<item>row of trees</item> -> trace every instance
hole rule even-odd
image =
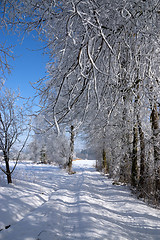
[[[159,41],[160,18],[159,1],[155,0],[131,0],[127,1],[121,0],[117,1],[105,0],[53,0],[45,0],[41,1],[33,0],[22,1],[12,0],[3,0],[1,4],[3,24],[13,30],[24,32],[37,31],[41,40],[45,42],[50,58],[48,65],[48,78],[38,81],[35,87],[39,94],[41,101],[41,111],[45,116],[46,124],[50,130],[54,125],[59,132],[59,125],[73,125],[75,130],[82,126],[89,143],[97,146],[97,152],[101,152],[100,162],[105,171],[125,182],[129,182],[145,196],[152,192],[154,198],[159,199],[160,187],[160,181],[159,116],[159,78],[160,74],[159,61],[160,52]]]

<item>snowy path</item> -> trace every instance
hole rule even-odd
[[[96,172],[94,168],[90,166],[83,168],[82,166],[78,167],[78,162],[75,162],[75,168],[77,173],[69,176],[61,170],[57,170],[53,173],[48,172],[48,180],[53,190],[48,190],[49,195],[48,199],[43,201],[43,204],[33,210],[24,216],[24,218],[18,222],[14,222],[9,229],[0,232],[0,239],[9,240],[91,240],[126,240],[124,239],[133,240],[148,240],[152,239],[156,240],[160,240],[160,211],[147,206],[142,202],[134,198],[127,189],[127,187],[121,186],[116,186],[112,185],[112,181]],[[47,179],[44,179],[43,184],[47,189]],[[42,173],[38,175],[43,179],[43,178]]]

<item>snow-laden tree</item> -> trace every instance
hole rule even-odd
[[[98,130],[103,133],[104,129],[106,133],[109,132],[112,157],[117,160],[119,175],[125,179],[125,169],[130,169],[130,174],[131,182],[134,186],[138,186],[143,189],[144,177],[149,154],[148,153],[148,145],[152,146],[151,154],[153,158],[154,166],[155,192],[159,191],[159,132],[158,118],[159,96],[159,57],[160,53],[159,42],[160,17],[159,8],[159,1],[155,0],[150,0],[146,1],[140,0],[118,1],[104,0],[84,1],[72,0],[50,1],[46,0],[40,1],[35,0],[19,1],[14,0],[6,1],[2,0],[5,22],[18,27],[25,32],[28,31],[37,30],[41,40],[46,42],[50,56],[50,60],[48,64],[48,81],[39,81],[37,89],[44,104],[42,109],[50,116],[49,120],[50,126],[59,124],[71,117],[84,123],[88,117],[91,123],[99,118],[98,124],[99,124]],[[104,142],[104,134],[99,135],[99,142]],[[148,120],[151,115],[151,121],[150,126]],[[129,168],[124,167],[129,165]]]
[[[25,145],[29,135],[28,134],[30,133],[26,133],[27,127],[27,120],[25,116],[25,109],[20,106],[17,101],[21,97],[9,89],[3,87],[1,90],[0,95],[0,150],[2,151],[3,155],[3,160],[6,166],[6,170],[2,167],[0,167],[4,174],[5,173],[7,177],[8,183],[12,183],[12,178],[11,176],[16,166],[21,153]],[[17,152],[16,161],[14,166],[11,170],[9,164],[10,159],[10,155],[13,147],[17,147]],[[26,136],[23,135],[26,134]]]
[[[35,118],[33,126],[34,132],[32,139],[33,138],[29,146],[30,152],[30,157],[34,162],[49,163],[55,163],[61,166],[63,166],[67,165],[70,153],[69,141],[65,135],[65,134],[61,132],[57,136],[56,128],[51,128],[48,124],[49,118],[45,118],[45,114],[40,114],[36,117]]]
[[[115,100],[110,104],[114,105],[118,99],[134,87],[139,79],[137,79],[137,60],[139,55],[141,55],[141,63],[143,63],[142,78],[144,75],[144,71],[147,66],[147,56],[146,52],[149,46],[158,44],[159,12],[159,6],[156,0],[152,1],[145,1],[131,0],[127,2],[123,1],[78,1],[74,0],[62,1],[18,1],[14,0],[10,1],[2,1],[4,7],[5,21],[11,23],[11,19],[14,26],[18,26],[25,31],[37,30],[41,38],[46,41],[50,50],[51,59],[48,68],[50,79],[45,88],[42,83],[41,95],[46,97],[50,89],[54,94],[52,111],[58,122],[70,112],[74,105],[80,102],[81,98],[87,96],[90,92],[95,95],[98,106],[103,95],[105,99],[105,89],[115,86],[116,95]],[[64,91],[66,94],[64,105],[60,112],[61,99]],[[104,89],[104,92],[97,92],[101,85]]]
[[[2,37],[1,38],[0,41],[0,81],[1,79],[2,81],[6,74],[6,72],[10,73],[11,69],[11,67],[10,60],[13,59],[13,48],[12,44],[9,45],[6,40]],[[1,36],[2,36],[3,36],[3,33],[6,33],[9,26],[5,21],[3,4],[4,3],[0,2],[0,28]]]

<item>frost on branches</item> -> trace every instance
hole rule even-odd
[[[25,32],[37,31],[41,40],[45,42],[50,59],[48,63],[48,74],[47,79],[38,81],[36,87],[40,97],[42,108],[48,115],[52,115],[49,125],[59,125],[67,122],[71,125],[75,118],[83,128],[89,144],[96,146],[101,166],[114,177],[121,181],[130,183],[144,196],[149,196],[159,201],[160,183],[160,152],[159,145],[160,141],[159,118],[159,80],[160,72],[159,65],[160,49],[159,45],[160,39],[159,33],[160,25],[160,6],[158,0],[141,0],[117,1],[105,0],[83,1],[73,0],[51,1],[45,0],[41,1],[31,0],[23,1],[7,0],[0,3],[3,10],[3,20],[6,24],[10,24],[10,28]]]

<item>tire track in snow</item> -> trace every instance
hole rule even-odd
[[[49,200],[14,226],[14,228],[9,228],[5,235],[0,239],[11,240],[19,240],[100,240],[159,240],[160,232],[160,217],[157,210],[150,208],[138,200],[132,197],[126,187],[120,186],[113,186],[112,181],[101,175],[93,169],[79,169],[75,175],[68,175],[63,173],[56,175],[55,182],[56,188],[57,190],[52,193]]]
[[[55,194],[53,192],[53,196],[51,198],[56,204],[58,207],[59,212],[63,213],[62,215],[61,213],[59,217],[56,222],[61,224],[57,227],[60,229],[57,234],[57,237],[59,237],[59,239],[63,239],[63,235],[64,236],[64,240],[71,239],[72,239],[73,233],[78,232],[77,236],[81,238],[81,230],[80,232],[81,226],[81,215],[80,198],[80,194],[84,179],[83,171],[76,174],[69,176],[62,180],[62,184],[60,184],[60,187]]]
[[[30,215],[39,208],[43,206],[43,205],[49,201],[54,191],[55,191],[57,190],[54,190],[49,194],[42,193],[40,194],[35,194],[33,195],[38,197],[38,198],[43,200],[43,204],[42,202],[39,206],[35,207],[26,213],[24,217],[22,217],[17,223],[17,221],[12,223],[5,226],[4,228],[0,229],[0,232],[8,229],[11,227],[15,227],[13,226],[15,225],[24,219],[28,216]],[[41,194],[43,194],[43,195],[45,194],[48,199],[46,201],[43,197],[42,199]],[[0,238],[1,240],[1,236]]]

